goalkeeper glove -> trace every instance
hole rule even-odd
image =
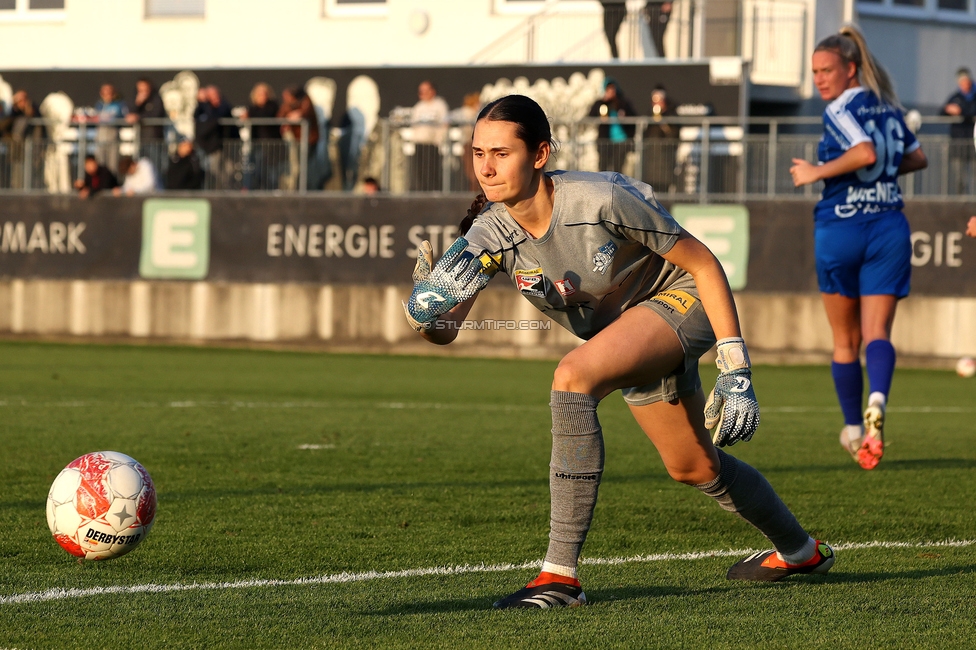
[[[717,342],[718,355],[716,364],[721,371],[705,406],[705,427],[713,432],[713,444],[719,447],[734,444],[739,441],[749,441],[760,423],[760,413],[758,403],[752,386],[749,356],[742,338],[726,338]]]
[[[477,257],[467,250],[468,242],[464,237],[459,237],[435,266],[432,261],[432,249],[429,242],[424,241],[418,250],[418,259],[413,273],[414,289],[408,301],[403,304],[407,320],[412,329],[418,332],[429,328],[438,317],[473,296],[484,287],[499,269],[500,258],[496,258],[485,252]]]

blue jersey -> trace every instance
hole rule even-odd
[[[842,175],[826,179],[821,199],[815,209],[815,219],[819,222],[855,218],[866,221],[888,212],[899,211],[905,207],[897,181],[897,174],[903,155],[913,151],[920,146],[914,135],[907,127],[899,110],[879,100],[874,93],[862,87],[856,87],[845,91],[824,110],[824,133],[818,148],[818,159],[822,164],[838,158],[851,148],[863,142],[873,143],[877,158],[873,165]]]

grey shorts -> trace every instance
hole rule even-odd
[[[692,285],[681,289],[673,288],[662,291],[649,299],[636,305],[651,309],[665,320],[677,335],[685,354],[682,365],[669,375],[653,383],[622,389],[623,398],[629,405],[640,406],[663,401],[672,401],[680,397],[692,395],[702,387],[698,371],[698,359],[715,344],[716,338],[700,301],[697,288]]]

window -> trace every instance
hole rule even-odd
[[[146,0],[145,9],[145,13],[146,17],[205,17],[205,0]]]
[[[913,19],[924,19],[942,22],[976,24],[976,0],[857,0],[858,12],[866,16],[876,16]]]
[[[0,21],[60,21],[64,19],[65,0],[0,0]]]
[[[323,0],[323,15],[330,17],[341,16],[363,17],[364,16],[386,16],[388,12],[388,5],[387,0]]]

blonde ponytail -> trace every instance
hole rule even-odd
[[[875,59],[868,48],[863,34],[853,25],[844,25],[837,34],[826,38],[818,44],[815,51],[830,51],[836,53],[845,64],[853,62],[856,67],[860,82],[881,101],[895,108],[902,109],[889,74]]]

